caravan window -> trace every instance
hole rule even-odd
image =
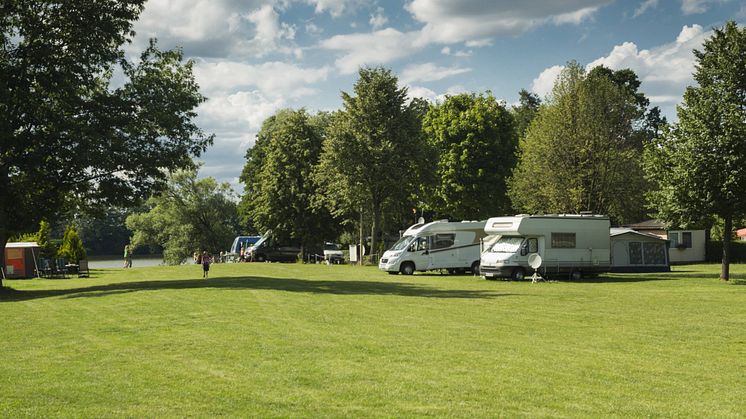
[[[551,233],[551,248],[576,248],[576,233]]]
[[[518,250],[520,246],[523,241],[523,237],[507,236],[502,236],[487,250],[496,253],[514,253]]]
[[[432,249],[441,249],[450,247],[454,245],[455,239],[455,234],[446,234],[440,233],[442,234],[437,234],[433,236],[433,240]]]

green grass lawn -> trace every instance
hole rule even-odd
[[[739,417],[746,411],[746,286],[718,282],[719,265],[682,266],[670,273],[612,275],[593,282],[545,283],[486,281],[477,277],[429,275],[391,276],[370,267],[254,263],[214,265],[209,280],[202,280],[199,266],[94,270],[88,279],[6,281],[15,291],[0,295],[0,343],[0,417],[91,417],[254,416],[333,417],[643,416]],[[746,281],[746,265],[733,265],[733,277]]]

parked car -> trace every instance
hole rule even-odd
[[[258,262],[268,261],[289,262],[295,262],[301,251],[300,245],[296,243],[279,241],[274,239],[271,232],[267,232],[251,247],[247,249],[249,255],[247,260]]]
[[[344,257],[341,245],[336,243],[326,242],[324,245],[323,251],[324,259],[327,264],[340,264],[344,262]]]

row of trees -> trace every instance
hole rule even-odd
[[[245,226],[256,231],[272,230],[276,235],[309,243],[356,227],[361,238],[369,231],[374,251],[382,232],[391,233],[409,224],[411,208],[425,209],[432,217],[479,219],[512,212],[551,213],[590,211],[609,215],[614,223],[621,224],[655,216],[677,227],[712,226],[716,216],[724,221],[723,279],[728,279],[728,246],[733,220],[744,215],[746,182],[746,34],[731,21],[705,42],[703,51],[696,51],[698,87],[689,87],[679,110],[680,123],[670,126],[640,90],[640,80],[630,69],[616,71],[600,66],[586,72],[580,64],[571,61],[562,72],[546,102],[522,90],[520,105],[509,109],[488,93],[449,96],[434,106],[409,97],[389,69],[362,68],[352,94],[342,93],[343,108],[335,112],[310,115],[304,110],[284,110],[265,121],[254,147],[247,152],[247,163],[240,178],[246,189],[239,208]]]
[[[296,239],[307,245],[324,238],[335,238],[342,229],[357,229],[359,237],[370,236],[374,250],[378,239],[411,223],[411,208],[420,209],[437,218],[478,219],[514,212],[574,212],[586,210],[609,214],[618,222],[638,220],[642,215],[642,202],[646,184],[639,166],[643,143],[650,140],[663,121],[657,108],[649,109],[649,101],[638,90],[640,83],[632,70],[613,71],[599,66],[587,74],[577,63],[570,63],[558,82],[550,100],[543,105],[537,96],[522,90],[520,105],[509,109],[488,93],[447,96],[443,102],[431,105],[419,99],[409,99],[405,88],[398,87],[398,79],[385,68],[362,68],[352,94],[342,93],[343,108],[336,112],[310,115],[304,110],[282,110],[264,122],[255,146],[247,151],[247,162],[240,178],[246,187],[240,207],[243,223],[256,231],[271,230],[282,239]]]

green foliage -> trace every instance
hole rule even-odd
[[[713,240],[706,243],[706,261],[708,262],[717,263],[722,262],[723,248],[723,240]],[[746,242],[738,240],[740,241],[734,241],[730,243],[730,253],[729,257],[731,263],[735,263],[746,264]]]
[[[715,29],[713,36],[704,42],[702,51],[694,50],[698,62],[694,77],[699,85],[687,87],[683,102],[678,108],[679,123],[666,130],[658,141],[648,145],[645,150],[645,166],[647,178],[657,187],[647,195],[651,206],[657,217],[674,225],[685,226],[699,224],[714,216],[722,218],[724,231],[732,231],[734,220],[746,216],[746,108],[746,29],[740,28],[731,20],[722,28]],[[728,245],[731,236],[726,233],[721,278],[728,280]]]
[[[257,137],[257,149],[247,153],[248,158],[242,177],[246,186],[241,210],[246,212],[242,219],[249,220],[262,233],[271,230],[274,238],[281,241],[293,240],[299,242],[304,250],[311,247],[320,248],[325,239],[330,240],[337,236],[334,228],[338,225],[325,208],[311,205],[315,191],[311,176],[314,167],[318,162],[321,151],[324,131],[329,118],[325,113],[313,118],[302,109],[297,111],[284,109],[265,121]]]
[[[76,228],[73,224],[67,227],[63,236],[62,243],[57,254],[72,263],[78,263],[79,261],[87,258],[85,248]]]
[[[158,245],[164,248],[164,262],[174,265],[179,264],[198,250],[206,250],[214,254],[227,249],[237,233],[237,218],[236,205],[233,200],[233,191],[227,183],[219,184],[212,178],[198,179],[196,169],[176,171],[170,174],[168,186],[165,191],[148,199],[149,212],[129,215],[126,220],[127,227],[134,232],[131,245],[135,247],[145,245]]]
[[[641,116],[634,95],[610,78],[598,73],[587,75],[579,64],[571,61],[561,74],[547,103],[541,108],[520,143],[519,162],[509,182],[509,194],[516,210],[530,213],[574,213],[585,211],[609,215],[615,223],[637,221],[642,218],[643,196],[646,186],[641,167],[639,147],[630,139],[636,136],[635,124]]]
[[[42,257],[47,258],[52,258],[56,256],[57,252],[57,247],[51,239],[51,226],[46,220],[42,220],[39,224],[39,229],[36,234],[37,238],[37,244],[39,245]]]
[[[3,143],[0,158],[0,254],[8,236],[18,232],[27,231],[43,218],[52,218],[70,208],[93,211],[115,205],[129,206],[165,183],[163,168],[192,167],[191,157],[199,155],[212,143],[212,136],[205,135],[194,123],[196,107],[204,101],[193,76],[191,62],[183,63],[181,51],[160,51],[153,41],[135,63],[124,59],[123,47],[133,36],[132,25],[143,9],[144,0],[79,2],[14,0],[3,2],[0,23],[0,134]],[[113,83],[113,74],[123,75]]]
[[[531,93],[524,89],[521,89],[519,93],[519,105],[512,108],[512,113],[515,120],[515,127],[519,138],[523,138],[528,128],[538,112],[541,104],[541,100],[536,94]]]
[[[354,88],[354,96],[343,92],[343,109],[336,114],[327,130],[320,162],[315,171],[315,178],[321,202],[333,215],[353,220],[364,217],[371,227],[372,248],[376,248],[375,242],[379,239],[381,224],[396,213],[400,213],[413,207],[413,194],[419,191],[422,181],[432,166],[427,159],[431,156],[422,135],[421,122],[424,107],[421,101],[407,101],[407,89],[398,87],[398,80],[389,70],[381,68],[362,68]]]
[[[438,151],[436,174],[437,181],[432,196],[431,208],[438,213],[458,219],[485,219],[491,216],[509,213],[511,208],[510,202],[506,195],[506,181],[515,164],[515,154],[518,142],[512,115],[488,91],[487,95],[463,94],[447,97],[443,103],[431,107],[423,122],[423,130],[431,148]]]
[[[118,255],[124,246],[129,240],[132,232],[126,228],[125,222],[127,214],[125,210],[117,208],[111,208],[96,216],[83,215],[75,219],[75,224],[78,229],[79,235],[85,244],[86,250],[89,255]]]

